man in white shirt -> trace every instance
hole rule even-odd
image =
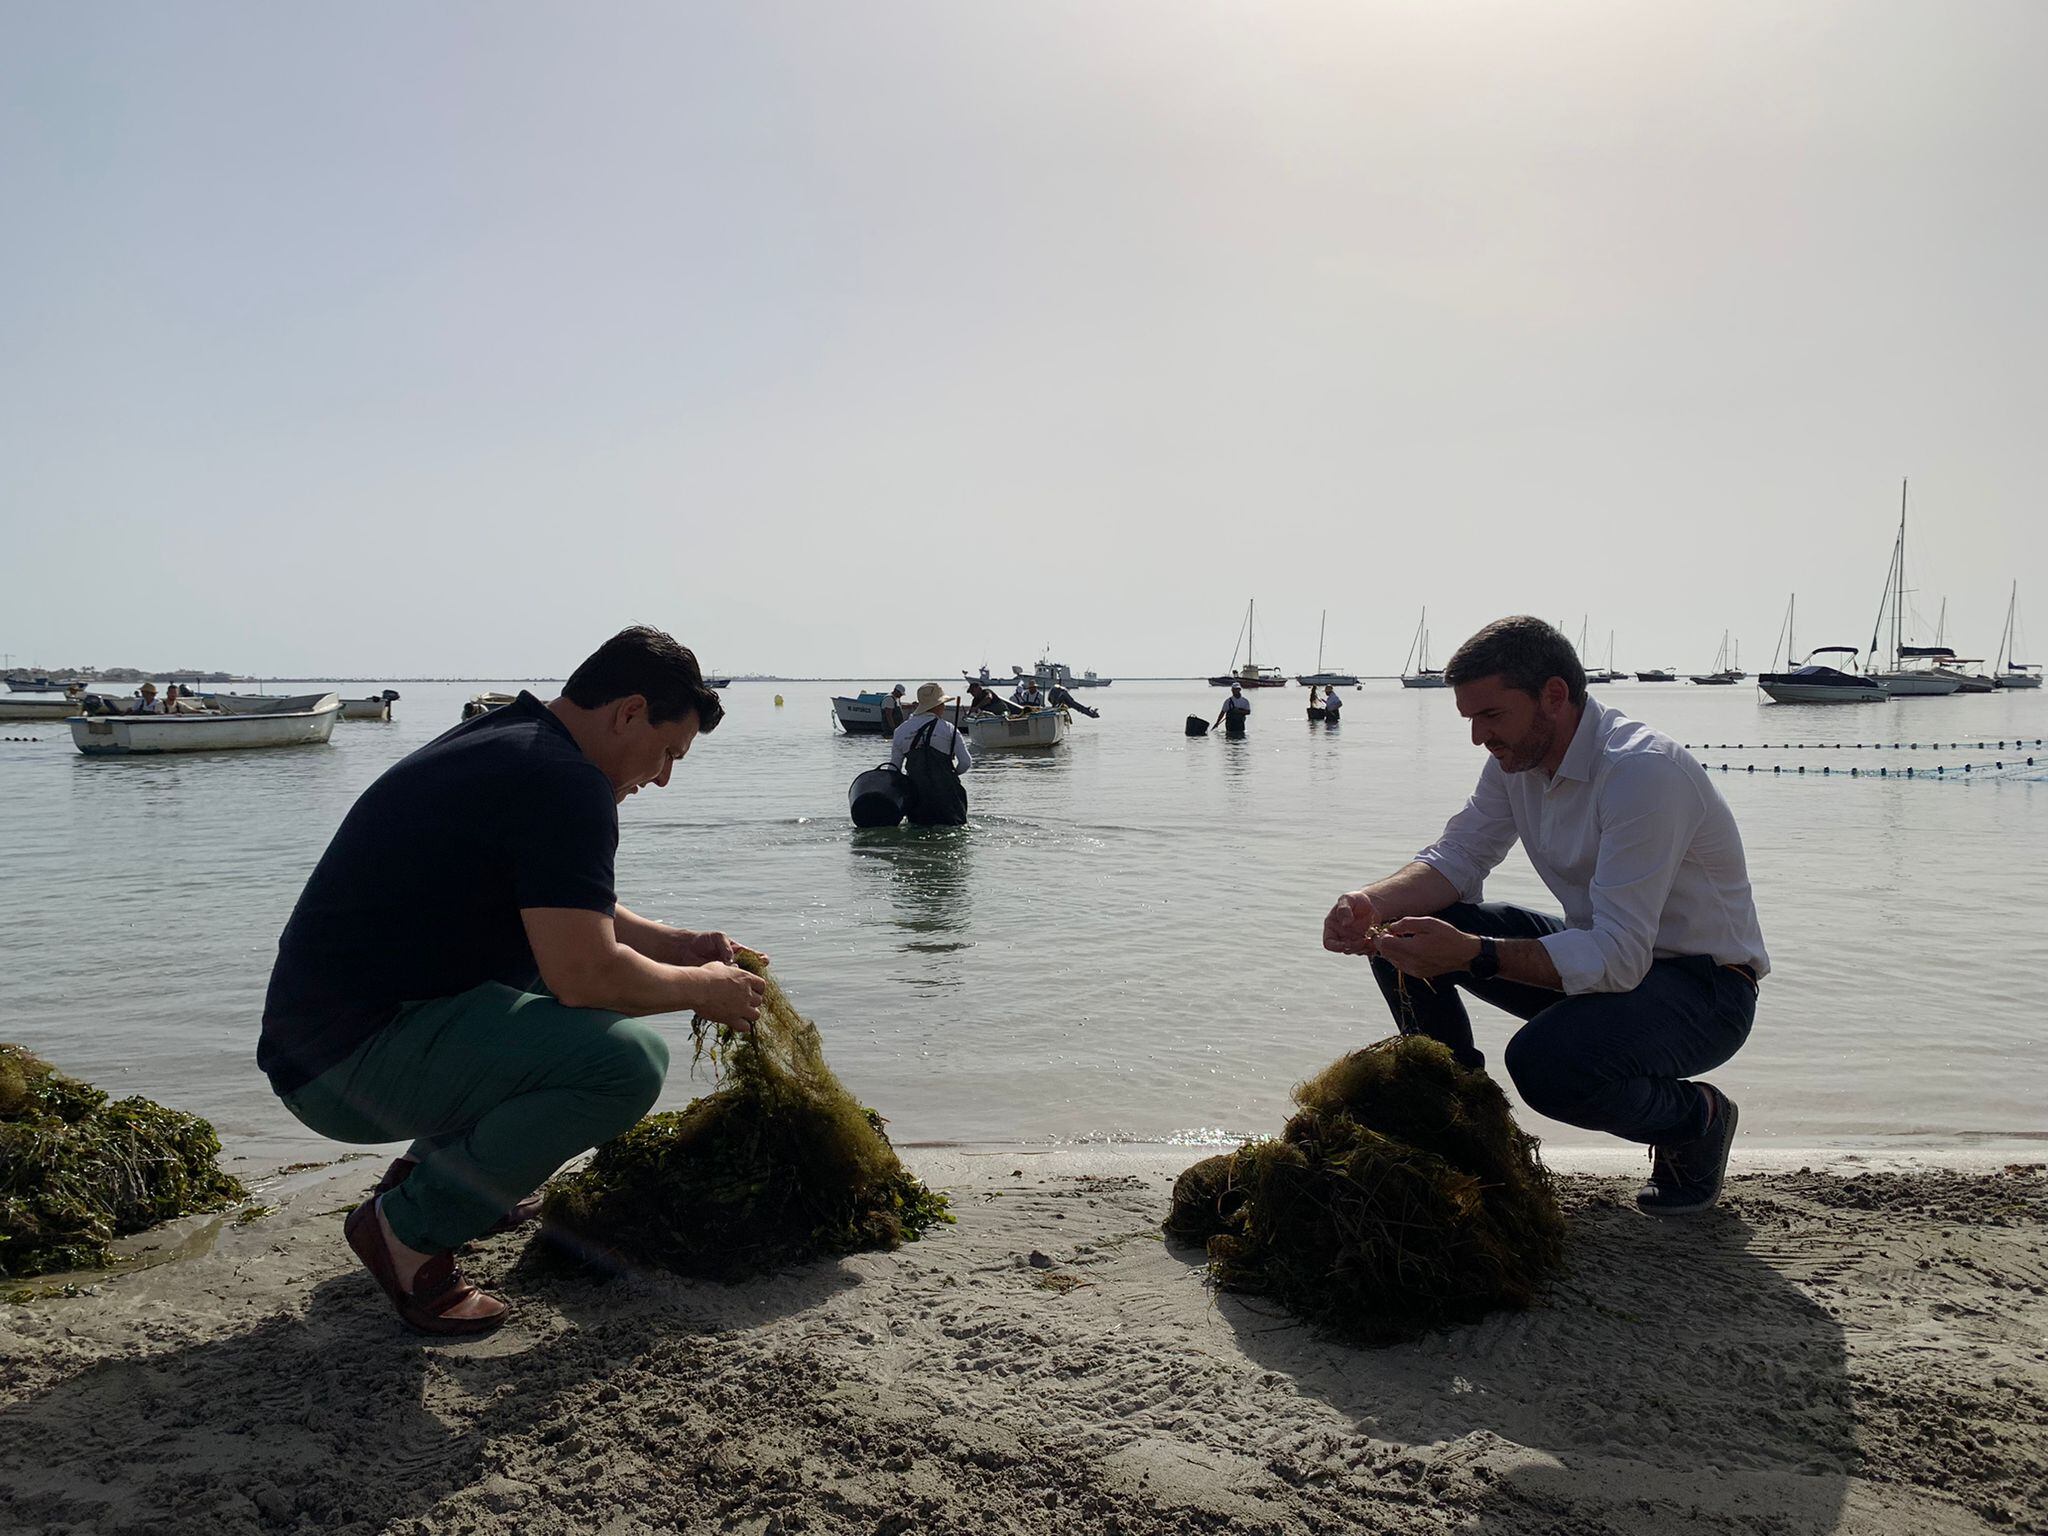
[[[1034,675],[1020,675],[1016,688],[1013,690],[1012,701],[1033,709],[1042,707],[1044,703],[1044,696]]]
[[[907,819],[917,825],[960,825],[966,822],[967,798],[959,777],[974,765],[966,735],[943,717],[946,704],[943,688],[937,682],[926,682],[918,688],[915,711],[891,734],[891,766],[907,774],[910,791]]]
[[[1565,637],[1543,621],[1523,615],[1494,622],[1462,645],[1444,670],[1475,743],[1492,755],[1471,798],[1439,839],[1393,876],[1339,898],[1324,923],[1325,948],[1368,957],[1401,1029],[1442,1040],[1466,1066],[1483,1065],[1458,988],[1529,1021],[1509,1040],[1504,1062],[1524,1102],[1547,1117],[1651,1145],[1654,1164],[1637,1204],[1658,1215],[1703,1211],[1718,1199],[1737,1122],[1737,1105],[1712,1085],[1687,1080],[1728,1060],[1747,1039],[1767,961],[1733,814],[1695,760],[1670,738],[1587,697],[1583,668]],[[1519,839],[1565,918],[1482,901],[1484,879]]]

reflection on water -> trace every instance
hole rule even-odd
[[[939,957],[972,947],[972,855],[978,830],[971,822],[967,826],[855,829],[850,847],[857,871],[883,871],[887,878],[887,898],[893,910],[892,924],[901,934],[896,947],[908,954]],[[936,972],[921,978],[933,984],[959,985],[959,975]]]

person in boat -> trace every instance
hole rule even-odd
[[[469,1240],[537,1215],[536,1188],[565,1162],[633,1126],[663,1087],[669,1046],[645,1017],[685,1011],[745,1031],[757,1016],[765,984],[736,965],[727,935],[672,927],[628,911],[614,893],[619,804],[642,790],[663,787],[700,736],[716,728],[724,712],[692,652],[661,631],[637,626],[617,633],[573,671],[559,697],[545,703],[530,693],[457,726],[390,767],[354,803],[307,883],[281,937],[264,1007],[257,1061],[287,1109],[316,1134],[348,1143],[413,1142],[344,1225],[345,1239],[411,1327],[434,1334],[482,1334],[504,1321],[508,1303],[465,1282],[453,1256]]]
[[[1043,707],[1045,702],[1043,693],[1035,676],[1027,674],[1020,674],[1011,700],[1029,710]]]
[[[1240,736],[1244,734],[1252,707],[1251,700],[1244,695],[1241,684],[1233,683],[1213,724],[1224,726],[1227,735]]]
[[[1046,690],[1045,697],[1048,704],[1056,708],[1065,708],[1091,718],[1099,718],[1099,711],[1079,702],[1068,689],[1057,683],[1055,683]]]
[[[1341,954],[1367,956],[1400,1030],[1439,1039],[1468,1067],[1484,1066],[1460,992],[1468,992],[1526,1021],[1505,1046],[1505,1067],[1524,1103],[1543,1116],[1650,1146],[1653,1168],[1636,1201],[1648,1213],[1675,1215],[1704,1210],[1718,1200],[1738,1119],[1735,1101],[1695,1076],[1725,1063],[1747,1041],[1768,963],[1734,816],[1699,764],[1671,738],[1587,697],[1583,669],[1567,638],[1541,619],[1521,616],[1496,621],[1465,642],[1444,669],[1475,743],[1491,754],[1472,796],[1436,841],[1390,877],[1339,897],[1324,921],[1323,946]],[[1483,901],[1484,880],[1519,840],[1565,916]]]
[[[152,681],[147,681],[142,685],[133,712],[140,714],[164,714],[164,706],[158,695],[157,685]]]
[[[905,774],[910,790],[906,818],[915,825],[963,825],[967,818],[967,796],[960,777],[973,767],[973,757],[965,734],[943,716],[947,704],[941,684],[926,681],[918,690],[914,712],[891,736],[891,766]]]
[[[969,688],[969,712],[1011,715],[1023,713],[1023,707],[1004,700],[991,689],[981,683],[970,683]]]

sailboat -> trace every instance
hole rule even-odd
[[[1997,687],[1994,677],[1965,669],[1983,666],[1982,658],[1965,658],[1955,657],[1945,662],[1937,662],[1935,670],[1939,675],[1952,676],[1957,680],[1959,693],[1992,693]],[[1945,648],[1946,612],[1946,600],[1944,596],[1937,623],[1936,648]]]
[[[1716,668],[1712,673],[1691,675],[1691,681],[1698,685],[1730,685],[1746,679],[1746,675],[1739,668],[1739,642],[1737,649],[1738,662],[1732,667],[1729,662],[1729,632],[1725,630],[1716,659]]]
[[[1758,676],[1758,686],[1772,701],[1783,704],[1882,702],[1889,697],[1885,684],[1856,671],[1857,649],[1844,646],[1817,647],[1801,664],[1783,672],[1770,671]],[[1793,638],[1797,596],[1792,594],[1781,634],[1782,653],[1788,662],[1797,653]],[[1816,658],[1838,655],[1846,658],[1843,666],[1837,667],[1820,662]]]
[[[1442,688],[1448,686],[1441,669],[1432,668],[1429,663],[1429,637],[1426,625],[1426,608],[1424,608],[1401,676],[1403,688]]]
[[[1319,630],[1317,669],[1313,674],[1297,676],[1295,680],[1297,684],[1307,687],[1354,687],[1359,685],[1360,680],[1357,676],[1342,672],[1323,670],[1323,644],[1328,611],[1324,609]]]
[[[1902,479],[1900,525],[1869,649],[1873,664],[1870,676],[1884,683],[1891,697],[1945,696],[1956,693],[1960,685],[1957,676],[1940,672],[1936,664],[1955,660],[1952,648],[1906,644],[1903,640],[1903,605],[1909,590],[1905,586],[1905,563],[1906,481]],[[1884,639],[1886,665],[1877,667],[1880,638]],[[1884,634],[1887,609],[1890,614],[1889,635]]]
[[[1999,688],[2038,688],[2042,686],[2042,670],[2039,664],[2020,663],[2015,658],[2016,580],[2009,601],[2008,616],[1994,673],[1996,683]]]
[[[1232,659],[1233,670],[1225,674],[1209,677],[1208,682],[1213,686],[1253,688],[1286,686],[1287,678],[1275,667],[1258,667],[1254,662],[1252,641],[1255,605],[1255,599],[1248,604],[1246,620],[1241,630],[1241,648],[1246,658],[1241,667],[1236,662],[1238,650],[1234,648]]]
[[[1587,682],[1605,684],[1626,680],[1626,674],[1616,670],[1613,664],[1614,640],[1614,632],[1610,630],[1609,645],[1605,667],[1586,672]],[[1581,658],[1583,662],[1583,637],[1582,635]]]

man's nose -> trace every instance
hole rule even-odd
[[[652,782],[658,787],[665,787],[669,780],[674,764],[674,759],[665,759],[660,771]]]
[[[1471,724],[1470,736],[1473,745],[1483,745],[1483,732],[1481,723],[1475,720]]]

